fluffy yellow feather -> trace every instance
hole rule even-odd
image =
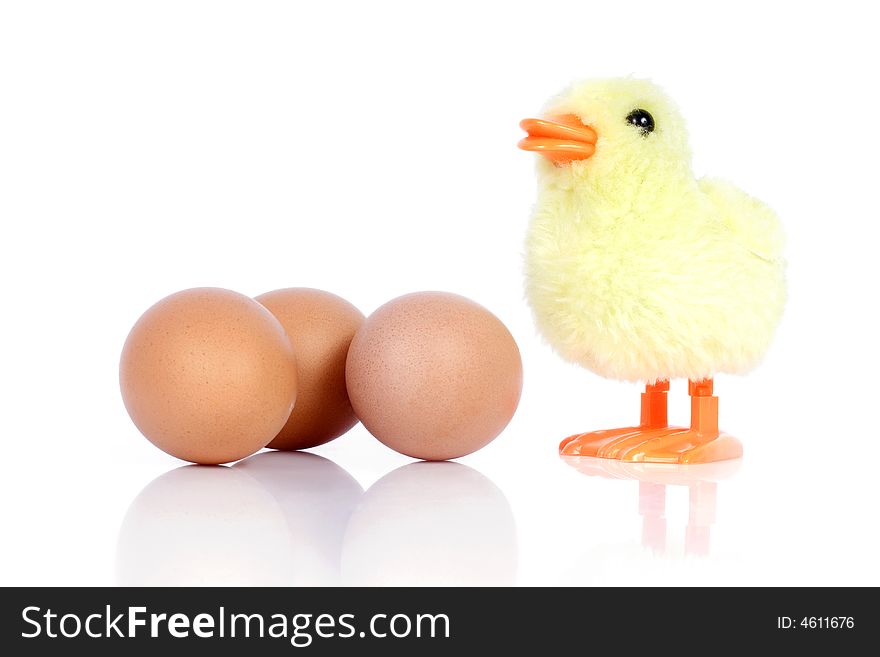
[[[675,378],[704,379],[719,373],[744,373],[758,364],[768,347],[786,302],[782,230],[776,215],[766,205],[721,180],[693,177],[685,122],[671,100],[650,81],[627,78],[580,82],[550,102],[546,115],[571,114],[593,128],[598,136],[593,156],[561,165],[539,158],[539,192],[527,239],[527,295],[540,331],[560,355],[608,378],[649,382]],[[647,110],[654,119],[653,131],[646,132],[626,119],[635,108]]]

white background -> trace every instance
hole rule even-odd
[[[877,199],[880,108],[876,9],[868,2],[801,3],[541,2],[522,3],[6,2],[0,5],[0,336],[2,584],[224,583],[773,584],[878,584],[878,445]],[[638,386],[610,382],[559,360],[535,333],[522,292],[522,245],[535,188],[533,155],[517,151],[518,124],[574,78],[631,74],[650,77],[665,87],[688,117],[697,174],[724,176],[776,208],[788,230],[790,302],[765,365],[746,378],[718,377],[722,426],[743,440],[747,454],[739,469],[716,485],[694,484],[689,512],[687,477],[719,478],[724,473],[681,474],[666,488],[666,543],[655,484],[642,486],[645,536],[637,481],[584,475],[557,458],[557,441],[572,432],[630,424],[638,412]],[[346,297],[367,313],[398,294],[431,288],[458,292],[485,304],[509,326],[524,355],[525,387],[519,413],[497,441],[456,465],[400,467],[411,461],[383,447],[361,427],[315,451],[335,464],[308,457],[263,457],[232,469],[190,468],[153,480],[184,465],[151,446],[130,423],[118,395],[117,364],[122,341],[141,312],[167,293],[204,284],[255,294],[284,286],[318,286]],[[676,381],[671,402],[671,420],[687,422],[687,388]]]

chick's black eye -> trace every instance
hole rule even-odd
[[[654,117],[646,110],[642,109],[635,109],[627,115],[626,120],[629,123],[639,128],[644,136],[653,131],[655,127]]]

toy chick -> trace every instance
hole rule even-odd
[[[685,123],[671,100],[650,81],[628,78],[596,80],[576,84],[550,102],[542,118],[522,120],[521,127],[529,134],[518,145],[539,155],[539,192],[527,239],[527,296],[540,331],[561,356],[608,378],[645,382],[640,425],[573,435],[561,442],[560,453],[646,462],[695,463],[737,458],[743,453],[739,440],[718,430],[718,398],[713,395],[713,376],[718,373],[745,373],[757,365],[767,350],[782,313],[786,295],[782,252],[784,237],[777,216],[767,206],[722,180],[693,177]],[[666,398],[670,379],[688,378],[691,398],[691,425],[687,428],[668,427]]]

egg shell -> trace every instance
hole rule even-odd
[[[256,297],[281,323],[295,348],[299,379],[297,404],[288,421],[267,447],[284,450],[299,450],[323,444],[340,436],[358,422],[350,403],[345,385],[345,364],[350,342],[365,318],[357,308],[341,297],[325,291],[308,288],[287,288],[266,293]]]
[[[295,403],[297,388],[296,360],[292,346],[280,323],[266,308],[247,296],[219,288],[196,288],[169,295],[147,310],[132,328],[123,348],[120,364],[120,386],[126,409],[139,430],[159,448],[179,458],[201,464],[219,464],[241,459],[263,448],[285,424]]]
[[[482,306],[461,296],[442,292],[419,292],[400,297],[385,304],[368,317],[353,339],[347,359],[346,374],[349,396],[356,415],[377,439],[398,452],[424,460],[443,460],[459,457],[480,449],[494,439],[510,421],[518,405],[522,386],[522,365],[519,351],[513,337],[501,321]]]

